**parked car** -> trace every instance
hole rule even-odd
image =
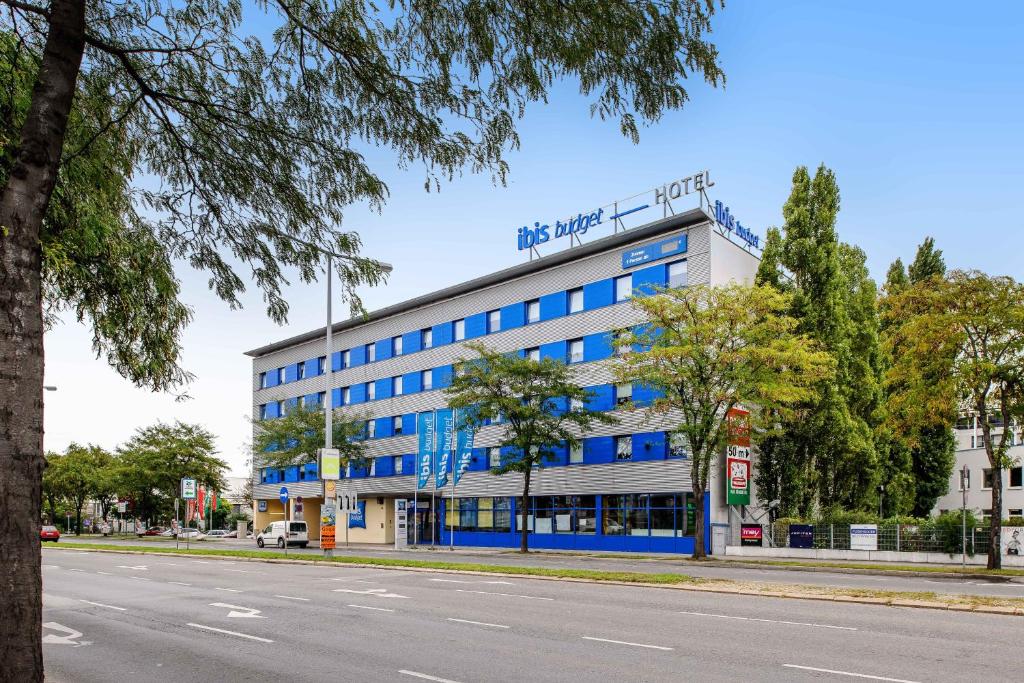
[[[267,544],[276,545],[280,548],[285,548],[286,544],[290,546],[296,545],[303,548],[308,547],[308,529],[305,521],[292,521],[287,523],[289,527],[286,533],[285,528],[286,521],[275,521],[262,530],[256,537],[257,545],[262,548]]]
[[[208,538],[216,540],[227,538],[229,533],[227,530],[219,529],[215,529],[207,532],[206,535]]]
[[[176,534],[174,529],[172,528],[168,528],[160,533],[159,535],[165,537],[174,537]]]
[[[56,526],[46,525],[41,527],[40,536],[41,541],[49,541],[58,542],[60,538],[60,533]]]
[[[224,538],[237,538],[238,534],[237,529],[231,529],[233,530],[228,530],[225,534]]]
[[[164,530],[162,527],[157,526],[153,526],[148,528],[139,530],[135,533],[140,537],[149,536],[159,536],[163,534]]]
[[[206,538],[206,534],[197,529],[191,528],[183,528],[178,531],[177,536],[179,539],[202,540]]]

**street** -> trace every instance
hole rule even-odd
[[[405,559],[430,560],[514,566],[527,566],[655,573],[664,572],[681,573],[697,577],[749,581],[802,584],[831,587],[979,595],[991,597],[1024,598],[1024,583],[1000,581],[999,577],[971,576],[963,580],[953,578],[890,575],[880,576],[824,571],[803,571],[767,566],[763,568],[705,565],[688,561],[680,556],[642,559],[604,554],[599,556],[556,553],[533,552],[526,556],[504,549],[460,548],[450,551],[443,545],[431,551],[427,545],[418,550],[396,551],[380,545],[371,546],[363,545],[346,550],[342,547],[335,551],[337,555],[353,555],[361,557],[401,557]],[[259,551],[251,539],[228,539],[220,541],[193,543],[192,548]],[[130,545],[150,547],[174,547],[174,541],[151,541],[139,542],[135,539],[116,540],[106,538],[94,540],[105,545]],[[321,556],[321,550],[311,547],[306,549],[290,548],[287,552],[298,557]],[[280,553],[280,549],[267,547],[265,552]],[[76,537],[67,537],[68,542],[80,542]]]
[[[1018,659],[1022,621],[1017,617],[686,592],[677,590],[333,566],[284,565],[202,558],[67,551],[48,548],[43,551],[44,603],[44,654],[48,680],[72,682],[123,680],[166,681],[317,681],[322,680],[417,681],[714,680],[866,680],[899,681],[1020,680]]]

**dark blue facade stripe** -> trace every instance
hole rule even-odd
[[[614,287],[612,279],[607,279],[584,285],[584,310],[592,310],[610,305],[614,302]]]
[[[615,461],[615,442],[614,437],[608,436],[592,437],[583,439],[583,464],[606,464]]]
[[[444,345],[451,344],[453,340],[453,323],[450,321],[442,323],[433,326],[432,331],[432,346],[436,347]]]
[[[375,477],[390,476],[394,475],[394,462],[392,457],[379,457],[376,459],[375,472]]]
[[[432,371],[433,389],[436,390],[445,388],[450,386],[453,373],[453,365],[446,365],[431,369]]]
[[[501,330],[507,330],[522,327],[525,323],[525,304],[523,301],[500,308]]]
[[[664,392],[636,383],[633,387],[633,402],[639,407],[646,407],[652,404],[655,399],[663,397]]]
[[[402,335],[403,345],[403,355],[418,352],[422,350],[421,344],[422,340],[422,333],[419,329],[415,331],[406,333]]]
[[[485,336],[487,333],[487,313],[479,313],[474,315],[470,316],[465,319],[465,337],[467,340]]]
[[[393,347],[392,338],[389,338],[375,342],[375,357],[376,361],[380,361],[388,359],[393,356]]]
[[[408,394],[417,393],[422,391],[422,378],[421,371],[415,371],[403,375],[403,393]]]
[[[375,400],[379,400],[393,397],[392,396],[392,378],[388,377],[375,380]]]
[[[411,435],[416,433],[416,413],[410,413],[402,415],[402,431],[403,435]]]
[[[632,435],[632,461],[665,460],[667,452],[665,436],[665,432],[651,432],[649,433],[637,433]]]
[[[604,332],[587,335],[583,337],[584,349],[584,362],[599,361],[611,357],[613,353],[611,333]]]
[[[337,372],[343,369],[341,363],[342,351],[332,352],[331,357],[332,371]]]
[[[320,375],[319,368],[319,358],[313,358],[305,361],[305,378],[314,377]]]
[[[561,317],[567,315],[567,291],[560,291],[540,297],[540,320],[545,321]]]
[[[567,353],[567,341],[558,341],[540,345],[540,351],[541,359],[549,358],[561,362],[565,362]]]
[[[276,369],[266,371],[266,385],[268,388],[271,387],[278,386],[279,383],[278,378],[278,370]]]
[[[365,384],[355,384],[350,387],[349,395],[351,404],[360,404],[367,401]]]
[[[634,292],[638,292],[643,295],[648,295],[653,294],[657,291],[656,287],[665,287],[667,280],[666,264],[662,263],[635,271],[634,270],[632,280],[632,285]]]
[[[358,367],[367,363],[366,349],[365,346],[358,346],[350,350],[350,367]]]
[[[342,404],[342,388],[338,387],[331,390],[331,407],[334,408],[340,407]]]
[[[610,384],[603,384],[589,387],[586,389],[591,393],[591,397],[587,402],[587,407],[592,410],[601,411],[607,411],[612,410],[615,406],[614,387]]]
[[[391,417],[375,418],[375,438],[385,438],[393,436],[393,423]]]

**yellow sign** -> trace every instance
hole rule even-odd
[[[336,489],[336,482],[332,480],[327,480],[324,487],[325,491],[325,496],[329,498],[334,497]]]

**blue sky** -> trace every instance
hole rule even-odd
[[[714,35],[728,79],[724,90],[690,81],[691,103],[642,130],[639,146],[621,137],[615,123],[592,120],[573,83],[559,84],[547,105],[535,105],[520,126],[522,148],[508,155],[511,171],[507,187],[494,187],[487,176],[465,176],[427,195],[421,170],[396,171],[386,150],[371,156],[391,190],[391,199],[379,215],[354,206],[344,227],[362,233],[366,254],[395,265],[389,285],[364,292],[366,306],[373,309],[520,262],[525,257],[515,249],[518,227],[593,208],[707,168],[716,181],[711,198],[724,200],[743,224],[762,236],[766,227],[779,224],[794,167],[824,163],[836,171],[842,195],[839,237],[864,248],[873,275],[880,280],[893,258],[910,259],[923,236],[933,235],[951,267],[972,268],[1023,278],[1016,235],[1022,228],[1024,169],[1024,53],[1018,48],[1024,28],[1024,3],[990,3],[973,10],[954,2],[763,2],[733,0],[716,18]],[[207,291],[206,277],[182,267],[183,295],[197,313],[185,339],[185,363],[197,376],[187,403],[135,389],[91,355],[89,331],[71,321],[47,333],[47,382],[60,388],[46,397],[46,448],[63,449],[72,439],[112,447],[128,438],[137,426],[176,419],[203,423],[217,435],[222,456],[241,474],[249,428],[251,362],[243,351],[324,324],[323,285],[290,287],[291,321],[285,330],[266,320],[259,292],[249,291],[243,311],[231,311]]]

